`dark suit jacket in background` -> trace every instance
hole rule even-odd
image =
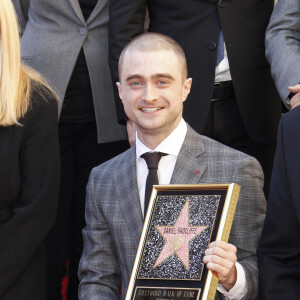
[[[275,156],[271,185],[266,218],[258,252],[258,258],[260,270],[260,300],[282,300],[282,299],[295,300],[300,298],[300,183],[299,179],[300,175],[300,107],[297,107],[284,116],[280,124],[278,133],[277,150]]]
[[[110,0],[109,46],[110,44],[109,58],[113,81],[116,82],[118,78],[117,71],[118,58],[124,46],[135,36],[143,32],[146,7],[148,5],[150,20],[149,31],[165,34],[176,40],[183,48],[186,54],[189,72],[189,76],[193,78],[193,85],[190,95],[185,103],[183,117],[197,132],[202,133],[210,108],[214,82],[217,50],[221,23],[226,44],[233,83],[241,115],[249,135],[257,143],[274,143],[276,139],[277,128],[280,117],[281,102],[270,74],[270,68],[265,58],[265,51],[264,42],[265,32],[274,4],[274,0],[222,0],[218,1],[214,0],[148,0]],[[117,111],[119,120],[125,117],[121,101],[116,97]]]
[[[59,154],[57,130],[57,102],[53,98],[46,101],[34,91],[31,101],[32,104],[25,116],[18,121],[24,126],[0,127],[0,275],[0,300],[46,300],[46,266],[43,241],[54,221],[58,196],[59,182]]]
[[[84,249],[80,264],[79,271],[80,286],[79,291],[79,300],[108,300],[119,299],[119,284],[122,280],[122,292],[121,299],[124,299],[135,257],[143,225],[143,219],[139,197],[136,174],[136,148],[132,147],[127,151],[92,170],[87,188],[86,211],[86,227],[83,231],[84,243]],[[189,127],[185,140],[179,154],[171,180],[171,184],[187,184],[235,182],[241,186],[241,190],[229,240],[238,249],[237,256],[238,260],[245,270],[247,286],[247,294],[245,299],[250,300],[258,299],[258,273],[256,255],[256,249],[260,236],[265,214],[266,203],[263,192],[263,175],[260,165],[254,158],[225,146],[213,140],[198,134]],[[222,299],[217,292],[216,299]],[[201,171],[195,175],[195,169]]]

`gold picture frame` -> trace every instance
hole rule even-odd
[[[126,295],[125,300],[213,300],[217,289],[218,279],[213,273],[206,268],[203,262],[204,253],[209,243],[214,240],[228,241],[240,190],[240,186],[233,183],[218,184],[172,185],[155,185],[153,188],[134,264]]]

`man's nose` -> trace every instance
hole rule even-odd
[[[156,100],[157,100],[158,96],[157,95],[155,87],[151,84],[147,84],[145,87],[144,91],[144,95],[143,100],[148,102],[152,102]]]

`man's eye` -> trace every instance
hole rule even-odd
[[[140,82],[134,81],[135,82],[131,82],[130,85],[133,86],[138,86],[142,84]]]
[[[167,82],[163,80],[159,80],[158,83],[158,84],[163,85],[167,84]]]

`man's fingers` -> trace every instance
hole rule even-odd
[[[236,255],[234,251],[232,250],[225,250],[219,247],[212,247],[214,248],[210,248],[205,251],[205,256],[217,256],[223,259],[228,259],[234,261],[236,260]]]
[[[299,105],[300,105],[300,92],[297,93],[297,94],[293,96],[290,102],[290,106],[292,110],[294,108]]]
[[[236,269],[234,265],[232,268],[228,268],[216,263],[210,262],[205,266],[211,271],[218,277],[220,283],[228,290],[230,290],[234,285],[236,281]]]
[[[206,255],[203,260],[207,265],[210,264],[217,264],[222,267],[227,269],[231,269],[235,263],[236,261],[234,257],[231,258],[233,259],[225,259],[219,256],[215,255]]]
[[[292,86],[288,87],[289,91],[293,93],[297,93],[300,92],[300,84],[299,84]]]
[[[237,252],[237,248],[233,245],[229,243],[227,243],[223,241],[215,241],[211,243],[210,243],[208,247],[208,249],[215,248],[215,247],[220,248],[226,251],[231,251],[235,253]]]
[[[205,257],[204,255],[203,261],[206,265],[208,269],[218,276],[219,280],[227,290],[231,289],[235,285],[237,273],[235,265],[237,258],[236,254],[237,250],[235,246],[231,244],[225,242],[219,241],[215,241],[210,244],[208,248],[205,252]]]

